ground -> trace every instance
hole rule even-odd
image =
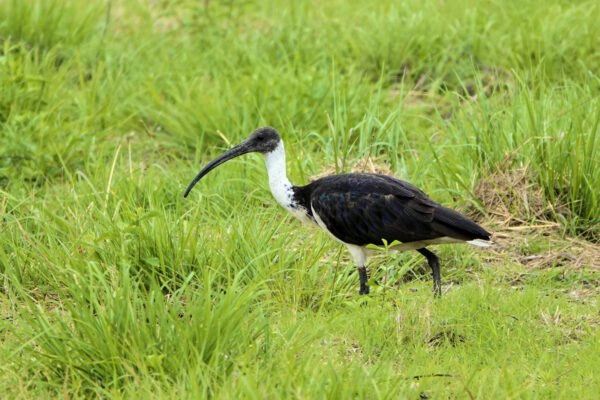
[[[595,398],[600,391],[599,214],[600,30],[598,1],[459,1],[287,2],[145,1],[0,1],[0,393],[7,398],[469,398]],[[348,171],[377,171],[407,180],[444,205],[462,211],[494,234],[491,248],[462,245],[436,246],[442,269],[443,297],[435,300],[427,263],[419,253],[383,254],[370,260],[372,295],[358,296],[358,276],[345,248],[318,229],[303,226],[272,200],[261,155],[247,155],[209,173],[184,200],[184,189],[206,162],[265,124],[276,127],[285,141],[289,180],[302,185],[319,175]]]

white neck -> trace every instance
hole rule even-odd
[[[292,185],[287,178],[286,174],[285,153],[283,143],[281,140],[277,147],[272,151],[264,155],[269,178],[269,186],[274,197],[280,205],[287,209],[291,208],[293,197]]]

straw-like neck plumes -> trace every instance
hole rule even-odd
[[[289,209],[293,207],[293,193],[292,186],[286,175],[285,152],[283,142],[279,141],[278,145],[273,151],[264,154],[269,178],[269,186],[274,197],[284,208]]]

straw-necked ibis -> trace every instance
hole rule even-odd
[[[428,197],[423,191],[404,181],[384,175],[368,173],[351,173],[331,175],[319,179],[305,186],[293,186],[286,177],[284,145],[278,132],[272,126],[256,129],[246,140],[227,151],[206,165],[192,181],[185,192],[185,198],[195,184],[211,170],[231,159],[250,152],[258,152],[264,155],[268,172],[270,190],[279,204],[303,221],[316,224],[346,246],[357,264],[360,283],[359,294],[368,294],[366,262],[373,249],[368,244],[382,245],[384,239],[387,243],[402,242],[393,246],[391,250],[399,251],[416,250],[426,258],[432,270],[434,295],[441,295],[441,281],[438,257],[425,247],[436,244],[467,242],[485,246],[491,234],[474,222],[457,212],[442,206]]]

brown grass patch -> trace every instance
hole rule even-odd
[[[472,209],[465,212],[470,218],[480,223],[491,220],[497,231],[492,238],[495,244],[489,251],[490,261],[503,262],[508,260],[526,265],[532,269],[568,266],[570,268],[579,269],[587,267],[600,271],[600,245],[575,238],[561,238],[561,224],[554,219],[558,213],[566,217],[571,213],[565,204],[558,203],[554,204],[546,200],[542,188],[536,183],[530,170],[526,167],[503,171],[499,171],[481,179],[474,188],[474,195],[480,202],[488,216],[484,216],[479,210]],[[543,251],[530,251],[530,244],[546,242]]]
[[[497,225],[504,227],[508,227],[528,225],[527,221],[536,220],[559,225],[551,220],[552,215],[558,212],[565,214],[569,212],[565,205],[553,205],[546,201],[544,197],[543,189],[531,179],[532,173],[525,167],[513,169],[494,173],[481,179],[477,184],[474,190],[474,194],[480,201],[483,208]],[[479,221],[484,219],[482,213],[470,211],[470,215],[474,220]]]
[[[488,262],[502,264],[508,261],[522,264],[533,270],[538,269],[568,267],[572,269],[580,269],[589,268],[600,271],[600,245],[575,238],[561,238],[554,231],[550,225],[523,227],[529,229],[517,229],[505,228],[503,232],[496,232],[492,238],[494,245],[486,250]],[[538,252],[528,250],[531,243],[545,242],[544,249]]]
[[[347,172],[358,173],[364,172],[365,173],[373,173],[386,175],[395,177],[395,175],[391,169],[380,161],[381,157],[367,157],[349,162],[350,168]],[[327,167],[318,174],[308,179],[312,182],[326,176],[335,174],[337,169],[333,166]],[[338,163],[338,170],[342,169]]]

